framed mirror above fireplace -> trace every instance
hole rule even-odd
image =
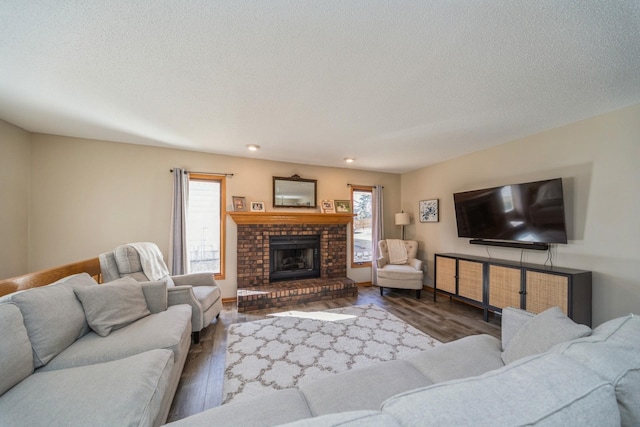
[[[291,177],[273,177],[273,207],[309,208],[317,208],[317,180],[305,179],[296,174]]]

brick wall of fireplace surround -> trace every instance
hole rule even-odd
[[[238,289],[248,288],[269,285],[270,264],[269,259],[269,237],[273,235],[320,235],[320,279],[329,279],[346,277],[347,269],[347,225],[341,224],[238,224],[237,233],[237,285]]]

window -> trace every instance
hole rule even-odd
[[[373,254],[372,229],[372,187],[368,186],[351,186],[351,195],[354,217],[352,224],[352,267],[367,267],[371,266]]]
[[[500,190],[504,209],[504,212],[510,212],[514,210],[514,208],[512,192],[511,186],[505,186]]]
[[[217,279],[224,279],[225,203],[225,177],[196,174],[190,174],[189,181],[187,216],[187,226],[188,273],[205,272],[214,272]]]

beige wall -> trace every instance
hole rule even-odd
[[[640,134],[640,105],[593,118],[402,175],[402,208],[413,215],[412,225],[406,228],[407,236],[421,241],[421,256],[428,260],[429,284],[433,279],[433,254],[439,252],[454,252],[514,260],[520,260],[521,251],[516,249],[473,246],[465,239],[457,237],[453,200],[454,192],[506,184],[558,177],[563,177],[568,222],[569,244],[554,246],[554,265],[593,271],[593,320],[596,325],[611,318],[632,312],[638,313],[640,304]],[[440,223],[415,223],[419,200],[440,198]],[[544,264],[547,252],[526,251],[523,258],[527,262]]]
[[[168,170],[174,167],[183,167],[194,171],[234,173],[233,177],[227,179],[227,209],[231,209],[231,196],[245,196],[248,201],[264,201],[268,210],[272,210],[272,176],[290,176],[297,173],[303,177],[318,180],[318,199],[347,199],[351,196],[347,183],[366,185],[385,185],[386,227],[394,233],[393,215],[400,203],[400,175],[335,168],[318,167],[144,146],[39,134],[33,134],[32,139],[31,204],[29,251],[29,272],[95,256],[123,243],[137,241],[152,241],[157,243],[166,257],[168,253],[172,176]],[[236,223],[227,218],[226,277],[220,284],[225,298],[236,296]],[[348,276],[359,282],[370,281],[370,268],[348,270]]]
[[[516,260],[521,256],[520,250],[474,246],[457,237],[452,196],[455,192],[514,182],[560,177],[564,179],[570,243],[553,247],[555,265],[593,270],[593,311],[595,324],[629,312],[637,312],[640,305],[640,281],[637,267],[640,256],[640,200],[638,160],[640,156],[640,105],[631,107],[418,170],[401,176],[347,169],[326,168],[91,140],[28,133],[13,125],[0,121],[0,201],[0,231],[3,241],[0,257],[0,277],[7,277],[91,257],[124,242],[149,240],[157,242],[166,256],[168,249],[169,210],[171,189],[170,167],[185,167],[191,170],[235,173],[228,181],[227,206],[233,195],[246,196],[248,201],[263,201],[271,208],[272,176],[287,176],[297,173],[304,177],[319,179],[318,199],[345,199],[350,196],[346,183],[385,186],[385,226],[387,237],[399,237],[399,228],[393,225],[393,214],[402,208],[413,215],[412,225],[406,227],[407,238],[415,238],[421,242],[419,256],[428,261],[428,284],[432,282],[433,254],[437,252],[456,252]],[[235,295],[235,224],[227,219],[227,278],[221,283],[225,298]],[[419,200],[440,198],[440,223],[416,223],[415,216]],[[369,281],[370,269],[350,269],[348,275],[358,281]],[[527,250],[524,261],[543,264],[547,254]]]
[[[30,143],[30,134],[23,130],[0,119],[0,239],[2,243],[0,247],[0,277],[9,277],[24,273],[27,268],[28,251],[27,240],[28,233],[29,199]]]

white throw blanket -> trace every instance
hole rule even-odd
[[[389,258],[390,264],[406,264],[408,260],[407,252],[406,247],[403,240],[397,239],[386,239],[389,253]]]
[[[142,268],[144,273],[150,281],[157,281],[169,275],[169,272],[163,258],[162,254],[155,243],[142,242],[138,243],[129,243],[139,254]]]

